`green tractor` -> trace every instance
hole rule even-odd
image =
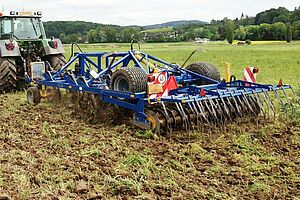
[[[26,79],[31,79],[35,71],[34,67],[38,64],[45,66],[45,70],[58,70],[67,63],[65,61],[63,45],[59,39],[47,39],[41,18],[43,13],[39,12],[19,12],[11,11],[9,15],[6,15],[0,12],[0,21],[1,25],[0,38],[0,93],[4,93],[16,90],[24,85]]]

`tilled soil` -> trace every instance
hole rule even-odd
[[[174,133],[168,136],[157,136],[148,131],[141,131],[132,126],[125,125],[120,122],[111,124],[111,120],[103,120],[103,115],[97,117],[103,121],[100,123],[93,123],[85,117],[67,101],[52,103],[45,101],[36,106],[27,105],[24,93],[0,95],[0,199],[150,199],[296,199],[300,197],[300,147],[300,128],[299,123],[291,123],[287,120],[260,120],[260,123],[234,124],[216,131],[182,133]]]

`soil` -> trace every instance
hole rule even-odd
[[[82,112],[69,101],[58,102],[52,103],[43,99],[41,104],[34,106],[26,104],[25,93],[19,93],[0,96],[0,199],[113,199],[296,199],[300,197],[300,124],[284,119],[259,120],[259,123],[232,124],[218,130],[204,131],[179,132],[166,136],[157,136],[148,131],[142,131],[130,125],[131,115],[116,122],[113,118],[120,110],[111,115],[96,115],[99,121],[89,117],[86,112]],[[102,110],[111,110],[104,106]]]

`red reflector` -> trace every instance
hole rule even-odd
[[[200,92],[200,96],[205,97],[206,95],[206,91],[202,88]]]
[[[282,79],[280,79],[277,86],[279,87],[283,86],[283,82]]]
[[[155,76],[148,76],[148,82],[154,82],[155,80]]]
[[[4,13],[0,12],[0,16],[3,16],[3,14]]]
[[[10,43],[6,44],[6,49],[9,51],[13,51],[15,47],[13,43],[12,42],[8,42]]]

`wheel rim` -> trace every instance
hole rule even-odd
[[[128,82],[126,78],[122,76],[118,76],[120,77],[117,77],[115,81],[114,80],[113,89],[116,91],[121,91],[125,92],[129,91],[129,86]]]
[[[27,94],[27,100],[30,104],[34,104],[34,99],[32,91],[28,91]]]

